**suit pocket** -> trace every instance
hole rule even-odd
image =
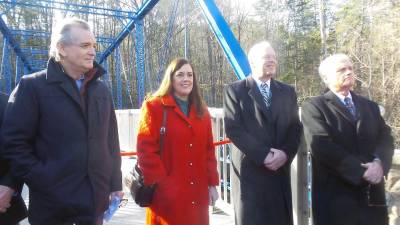
[[[30,189],[36,190],[38,192],[45,192],[50,189],[50,188],[55,181],[52,178],[52,174],[54,171],[45,164],[41,163],[39,163],[34,166],[28,174],[27,177],[26,182]]]

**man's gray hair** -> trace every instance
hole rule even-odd
[[[261,52],[266,49],[269,48],[273,49],[272,45],[267,41],[262,41],[253,45],[250,49],[248,53],[248,58],[250,65],[257,56]]]
[[[327,79],[330,73],[336,72],[336,65],[341,62],[346,61],[352,63],[351,59],[345,54],[341,53],[337,53],[330,56],[329,56],[322,61],[319,67],[319,74],[322,80],[325,84],[327,87],[328,85],[328,81]]]
[[[62,20],[60,24],[59,24],[54,28],[52,33],[49,54],[50,57],[54,57],[56,61],[60,61],[61,58],[57,47],[58,44],[69,45],[74,43],[73,37],[71,35],[71,31],[72,27],[78,27],[90,31],[90,27],[88,23],[81,19],[72,17],[70,18],[66,18]]]

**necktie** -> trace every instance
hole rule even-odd
[[[263,99],[267,107],[269,107],[271,104],[271,96],[272,96],[269,88],[267,83],[262,83],[260,86],[261,94],[263,95]]]
[[[355,119],[356,113],[355,107],[352,101],[349,97],[345,97],[344,99],[345,105],[346,107],[353,116]]]

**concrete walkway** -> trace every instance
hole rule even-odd
[[[105,223],[105,225],[145,225],[145,213],[144,208],[141,208],[134,203],[132,199],[128,199],[128,204],[124,207],[120,208],[109,222]],[[210,225],[234,225],[233,219],[229,216],[223,213],[222,214],[219,210],[215,210],[219,213],[210,213]],[[27,219],[20,224],[23,225],[29,225]]]
[[[145,212],[144,208],[142,208],[136,205],[133,200],[128,193],[128,190],[124,190],[125,194],[125,198],[128,198],[128,202],[126,206],[120,208],[109,222],[105,223],[105,225],[145,225]],[[210,225],[234,225],[234,219],[230,216],[215,208],[214,209],[210,208]],[[122,163],[122,167],[123,177],[130,172],[135,162],[135,159],[131,159],[124,157]],[[29,199],[27,191],[27,187],[25,185],[23,192],[23,196],[27,204],[29,201]],[[23,221],[22,220],[21,225],[29,225],[27,219]]]

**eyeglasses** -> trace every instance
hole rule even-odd
[[[373,196],[371,196],[371,184],[370,184],[366,187],[365,191],[367,199],[367,205],[371,207],[387,207],[388,205],[386,199],[386,195],[384,202],[380,202],[382,201],[380,200],[373,199]]]

